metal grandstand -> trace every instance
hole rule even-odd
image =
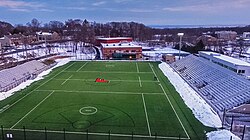
[[[244,126],[250,126],[250,113],[242,112],[233,113],[231,110],[236,108],[236,107],[244,105],[250,103],[250,81],[230,70],[220,66],[202,57],[194,56],[195,55],[190,55],[182,59],[171,64],[171,67],[202,97],[206,100],[206,101],[216,112],[220,116],[224,126],[231,130],[234,128],[240,128],[241,132],[242,132],[244,127],[244,132],[239,134],[240,135],[244,134],[246,128],[249,129],[249,128]],[[236,125],[238,127],[232,127]]]
[[[25,80],[33,79],[40,73],[49,68],[50,67],[38,61],[34,60],[17,66],[9,69],[7,69],[0,71],[0,92],[5,92],[17,86],[23,82],[27,81]]]

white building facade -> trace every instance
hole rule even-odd
[[[209,52],[201,51],[199,52],[199,56],[204,58],[223,67],[235,72],[236,73],[240,75],[247,76],[245,77],[250,78],[250,63],[248,63],[244,61],[231,57],[217,53],[213,52]]]

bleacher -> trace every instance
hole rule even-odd
[[[4,92],[9,90],[17,86],[23,82],[27,81],[25,80],[34,79],[40,73],[45,70],[49,68],[50,67],[38,61],[34,60],[33,60],[9,69],[7,69],[0,71],[0,92]]]
[[[222,112],[225,110],[231,109],[242,104],[250,102],[250,81],[241,76],[240,76],[233,72],[220,66],[209,61],[201,57],[199,57],[192,55],[187,56],[187,57],[177,61],[171,64],[171,67],[192,87],[196,90],[198,94],[202,97],[218,112]]]

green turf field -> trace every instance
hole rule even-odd
[[[167,79],[161,72],[158,67],[158,63],[148,62],[92,62],[83,61],[81,62],[71,62],[63,66],[56,69],[43,80],[36,82],[27,88],[17,93],[11,97],[5,100],[0,102],[0,123],[4,128],[1,134],[0,140],[6,139],[6,133],[11,133],[17,139],[46,139],[50,140],[61,139],[70,139],[74,140],[83,139],[162,139],[204,139],[204,130],[208,131],[211,128],[206,128],[195,119],[191,112],[185,105],[182,100]],[[109,81],[109,83],[96,83],[95,78],[102,78]]]

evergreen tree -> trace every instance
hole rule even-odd
[[[194,49],[194,52],[192,53],[198,53],[198,51],[201,51],[205,50],[205,46],[202,40],[201,40],[195,45]]]

